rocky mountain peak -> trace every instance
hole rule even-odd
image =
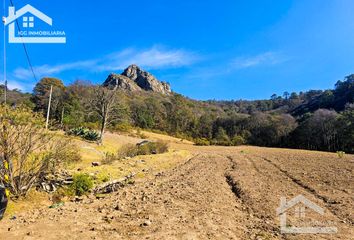
[[[103,86],[108,87],[115,90],[116,89],[121,89],[127,91],[140,91],[141,89],[136,83],[129,78],[125,76],[119,74],[111,73],[103,84]]]
[[[134,81],[140,76],[146,75],[150,73],[145,72],[138,67],[137,65],[133,64],[132,64],[125,69],[122,74],[123,75],[129,78]]]
[[[158,80],[150,73],[141,69],[137,65],[133,64],[124,70],[122,74],[110,74],[106,80],[103,85],[108,86],[112,88],[117,89],[117,88],[129,91],[137,91],[142,90],[156,92],[161,93],[167,95],[171,93],[171,89],[169,84]]]

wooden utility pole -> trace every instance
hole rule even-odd
[[[63,121],[65,108],[63,105],[61,115],[61,120],[60,125],[62,129],[63,127]]]
[[[48,107],[47,113],[46,124],[46,129],[48,129],[49,120],[50,112],[51,105],[52,95],[53,86],[51,84],[50,93]]]
[[[6,25],[6,19],[5,15],[6,11],[5,4],[5,0],[4,3],[4,16],[2,17],[2,21],[4,25],[3,40],[3,57],[4,71],[3,75],[4,79],[4,102],[6,105],[7,101],[7,84],[6,67],[6,28],[5,23]]]

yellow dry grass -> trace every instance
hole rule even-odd
[[[135,144],[141,142],[143,139],[133,136],[137,133],[127,134],[117,134],[106,132],[103,145],[98,145],[95,143],[84,141],[78,137],[71,137],[74,143],[79,147],[82,158],[81,162],[69,164],[67,168],[72,174],[85,173],[95,176],[97,183],[109,180],[118,179],[134,172],[136,180],[153,177],[157,173],[173,168],[184,162],[191,157],[191,153],[186,150],[178,150],[171,148],[167,153],[154,155],[138,156],[124,160],[116,161],[108,165],[101,165],[97,167],[92,167],[91,162],[102,162],[105,153],[116,153],[124,144]],[[7,218],[23,211],[51,205],[50,194],[31,190],[26,199],[17,200],[16,202],[10,200],[6,214]],[[152,141],[160,140],[168,142],[169,144],[182,142],[180,139],[160,134],[143,131],[142,134]],[[63,137],[63,132],[55,132],[56,136]],[[183,141],[184,145],[188,142]]]
[[[106,133],[103,144],[100,146],[94,143],[90,143],[77,139],[75,140],[80,149],[82,157],[82,162],[70,165],[69,168],[73,173],[87,173],[91,175],[95,175],[98,179],[115,179],[120,178],[132,173],[136,174],[136,178],[141,178],[151,176],[157,173],[174,167],[188,159],[191,155],[187,150],[176,150],[172,148],[166,153],[162,154],[139,156],[130,159],[118,160],[110,164],[102,165],[95,167],[90,166],[92,162],[102,162],[105,153],[116,153],[124,144],[135,144],[141,142],[143,139],[122,134]],[[153,141],[160,140],[165,141],[169,143],[174,142],[181,142],[181,140],[179,139],[164,135],[144,131],[143,133],[148,139]]]

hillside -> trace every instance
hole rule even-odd
[[[247,144],[260,146],[301,148],[314,150],[354,152],[354,144],[352,140],[354,135],[354,90],[353,83],[354,75],[350,75],[342,81],[338,81],[334,90],[311,90],[306,92],[294,93],[285,92],[282,97],[274,94],[269,100],[201,101],[193,100],[171,91],[169,84],[160,81],[150,73],[143,70],[135,65],[131,65],[120,74],[110,74],[104,82],[102,86],[115,92],[117,96],[113,112],[114,118],[107,128],[113,130],[128,129],[134,127],[156,130],[195,141],[198,145],[236,145]],[[78,81],[66,87],[60,79],[50,78],[44,78],[36,86],[30,101],[28,94],[22,94],[16,90],[9,93],[9,102],[22,102],[38,111],[45,113],[48,103],[50,85],[54,85],[54,95],[51,113],[51,118],[56,127],[68,129],[83,126],[99,129],[100,116],[91,113],[91,106],[87,105],[92,101],[96,86],[86,82]]]

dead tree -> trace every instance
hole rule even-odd
[[[90,103],[90,108],[91,106],[92,111],[98,115],[101,121],[100,126],[100,138],[98,143],[101,144],[103,143],[104,133],[107,125],[111,123],[114,118],[113,111],[115,107],[116,99],[116,92],[115,90],[111,90],[101,86],[97,87],[92,88],[93,91]]]

